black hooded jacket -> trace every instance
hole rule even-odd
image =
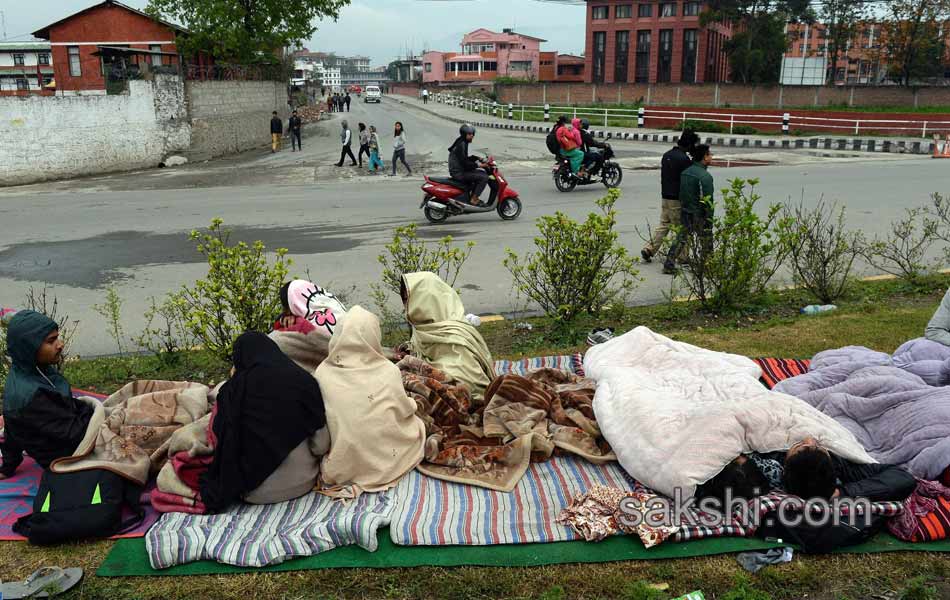
[[[7,332],[8,352],[13,360],[13,367],[4,391],[4,438],[0,445],[3,461],[0,473],[8,477],[13,474],[22,461],[22,454],[25,450],[41,467],[46,468],[56,459],[72,455],[84,436],[94,411],[91,405],[72,397],[68,382],[54,367],[38,367],[35,358],[38,350],[47,336],[59,326],[45,315],[30,311],[21,311],[12,320]]]
[[[459,136],[449,149],[449,172],[451,177],[456,178],[464,175],[464,173],[477,170],[478,166],[478,161],[476,157],[468,155],[468,150],[469,144],[464,136]]]

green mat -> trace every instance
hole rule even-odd
[[[379,548],[374,554],[355,546],[342,547],[314,556],[301,558],[263,568],[243,568],[206,561],[191,563],[162,570],[154,570],[150,567],[143,538],[118,540],[96,574],[102,577],[133,576],[178,576],[256,572],[274,572],[342,568],[384,568],[430,566],[534,566],[558,564],[684,558],[771,548],[777,546],[759,539],[731,538],[717,538],[678,543],[668,543],[646,550],[639,539],[627,536],[617,536],[598,543],[578,541],[537,544],[478,546],[397,546],[390,541],[388,528],[379,531]],[[867,543],[840,550],[841,553],[874,553],[904,551],[950,552],[950,539],[928,544],[912,544],[901,541],[888,534],[880,534]]]

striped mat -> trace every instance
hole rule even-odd
[[[586,492],[595,484],[632,490],[630,481],[618,464],[596,465],[574,456],[564,456],[540,463],[532,463],[527,472],[512,492],[507,493],[435,479],[414,471],[405,477],[395,489],[399,500],[390,527],[390,538],[397,545],[472,545],[517,544],[574,540],[580,538],[571,528],[555,523],[556,516],[572,502],[575,495]]]
[[[515,361],[501,360],[495,360],[495,371],[497,375],[511,374],[524,375],[531,371],[543,368],[551,368],[565,371],[579,375],[584,377],[583,362],[583,354],[579,354],[527,358]]]
[[[152,569],[160,569],[202,560],[213,560],[221,563],[245,567],[259,567],[278,564],[295,557],[310,556],[338,547],[356,544],[372,553],[378,548],[377,530],[389,524],[394,502],[394,495],[390,492],[367,493],[345,504],[315,493],[282,503],[270,505],[239,504],[220,515],[193,515],[182,513],[167,513],[151,528],[146,537],[146,548]]]
[[[786,379],[809,372],[809,360],[769,358],[755,358],[754,361],[758,364],[762,371],[762,375],[760,379],[764,385],[770,389],[774,388],[778,383]]]

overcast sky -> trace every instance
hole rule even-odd
[[[534,0],[353,0],[351,4],[343,9],[338,22],[321,22],[313,39],[303,43],[312,50],[329,51],[347,55],[361,54],[370,56],[374,65],[383,65],[410,49],[418,53],[423,48],[457,52],[462,34],[481,27],[498,31],[505,27],[548,40],[541,49],[576,54],[583,52],[585,32],[585,6],[581,3]],[[7,39],[30,39],[29,33],[72,13],[95,4],[98,0],[0,0],[0,11],[4,14]],[[143,9],[148,0],[123,0],[130,6]],[[288,9],[293,7],[293,0],[287,0]]]

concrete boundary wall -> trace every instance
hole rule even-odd
[[[148,80],[130,80],[127,93],[110,95],[0,97],[0,186],[5,186],[155,167],[171,154],[186,154],[193,159],[207,159],[269,144],[269,121],[275,109],[284,120],[288,114],[286,87],[280,81],[218,81],[184,82],[179,76],[159,74]]]

